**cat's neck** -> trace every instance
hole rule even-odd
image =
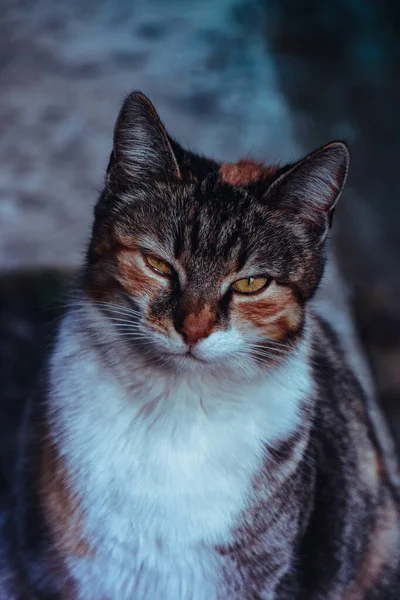
[[[191,543],[207,537],[217,543],[226,541],[227,530],[223,512],[229,507],[231,519],[242,510],[253,479],[260,472],[269,449],[273,453],[282,443],[311,426],[311,413],[313,402],[313,384],[309,366],[310,340],[308,334],[279,366],[261,373],[252,380],[201,375],[167,375],[154,368],[132,365],[109,365],[96,345],[91,344],[79,320],[72,312],[62,323],[50,366],[48,413],[50,436],[62,461],[69,488],[80,501],[87,516],[87,536],[105,540],[132,519],[132,501],[138,509],[137,523],[147,518],[150,505],[154,519],[146,525],[156,535],[167,517],[174,524],[169,534],[183,543]],[[190,525],[194,515],[203,513],[208,530]],[[173,519],[178,506],[182,517],[177,524]],[[122,521],[112,524],[116,509]]]
[[[118,364],[117,356],[111,365],[85,333],[77,316],[73,312],[67,315],[61,327],[51,361],[49,402],[51,430],[65,433],[74,430],[74,435],[84,437],[98,429],[99,435],[121,425],[126,435],[129,427],[146,428],[151,424],[153,433],[163,436],[174,433],[178,438],[180,428],[186,437],[191,429],[197,429],[202,422],[214,423],[215,427],[225,427],[233,422],[254,425],[261,416],[263,443],[270,444],[278,443],[291,434],[301,420],[307,419],[307,409],[310,405],[313,386],[310,365],[311,327],[307,325],[305,334],[296,348],[279,364],[272,368],[266,369],[249,378],[237,373],[178,373],[167,372],[143,363]]]
[[[117,535],[123,549],[129,548],[138,537],[148,540],[142,550],[147,557],[152,554],[160,538],[168,546],[170,555],[182,555],[182,547],[192,547],[198,543],[229,544],[235,524],[245,508],[255,476],[262,471],[268,454],[271,460],[271,494],[276,493],[278,482],[288,477],[301,459],[307,443],[313,402],[313,386],[309,363],[310,340],[308,335],[279,366],[259,374],[254,380],[198,375],[167,375],[158,370],[130,365],[130,380],[126,375],[127,365],[114,368],[107,363],[96,345],[91,344],[76,316],[72,313],[67,315],[61,327],[51,360],[48,403],[49,436],[58,462],[58,471],[63,473],[63,485],[56,506],[75,506],[75,499],[79,499],[79,518],[73,507],[71,521],[80,521],[83,539],[107,553]],[[278,467],[274,462],[274,450],[300,432],[301,444],[297,443],[296,459]],[[54,477],[48,476],[48,485],[41,493],[43,498],[54,498]]]

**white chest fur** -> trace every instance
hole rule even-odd
[[[70,560],[70,568],[78,583],[80,598],[87,600],[105,598],[112,600],[212,600],[218,597],[219,578],[218,556],[213,549],[215,545],[231,541],[232,531],[251,496],[251,477],[261,467],[265,443],[272,445],[290,435],[300,420],[299,407],[311,388],[307,364],[301,350],[272,372],[242,386],[228,381],[207,380],[204,375],[161,378],[153,373],[133,372],[134,385],[124,388],[97,358],[96,351],[83,343],[67,316],[54,353],[51,372],[51,405],[58,412],[53,427],[59,448],[82,504],[85,536],[96,550],[93,558]]]

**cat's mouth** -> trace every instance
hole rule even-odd
[[[168,357],[169,356],[180,361],[191,363],[208,364],[209,361],[208,361],[203,358],[201,358],[193,353],[190,349],[185,352],[172,352],[168,353]]]
[[[196,362],[205,363],[208,362],[203,359],[196,356],[189,350],[183,356],[189,360],[195,361]]]

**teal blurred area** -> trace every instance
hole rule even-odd
[[[335,240],[341,266],[353,290],[353,302],[359,329],[377,378],[381,398],[395,429],[400,421],[400,268],[400,223],[398,161],[400,86],[400,4],[387,0],[337,0],[331,3],[312,0],[91,0],[1,0],[0,21],[0,399],[8,434],[2,437],[3,445],[12,444],[14,427],[24,398],[32,387],[52,324],[57,321],[68,271],[79,266],[91,226],[92,209],[101,186],[111,145],[113,124],[123,96],[132,89],[141,89],[154,102],[168,129],[182,144],[225,161],[247,156],[280,163],[293,159],[332,139],[346,139],[353,157],[347,190],[337,212]]]

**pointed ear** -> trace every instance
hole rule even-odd
[[[343,142],[332,142],[313,152],[297,163],[277,179],[269,188],[266,195],[266,200],[270,201],[272,206],[277,202],[277,207],[293,212],[312,226],[321,226],[326,229],[330,226],[335,206],[343,189],[347,175],[349,163],[349,153],[346,146]]]
[[[107,179],[109,186],[116,183],[128,185],[149,180],[161,180],[168,181],[181,178],[178,164],[164,127],[154,107],[145,95],[140,92],[132,92],[124,101],[115,126],[113,151],[110,162]]]

